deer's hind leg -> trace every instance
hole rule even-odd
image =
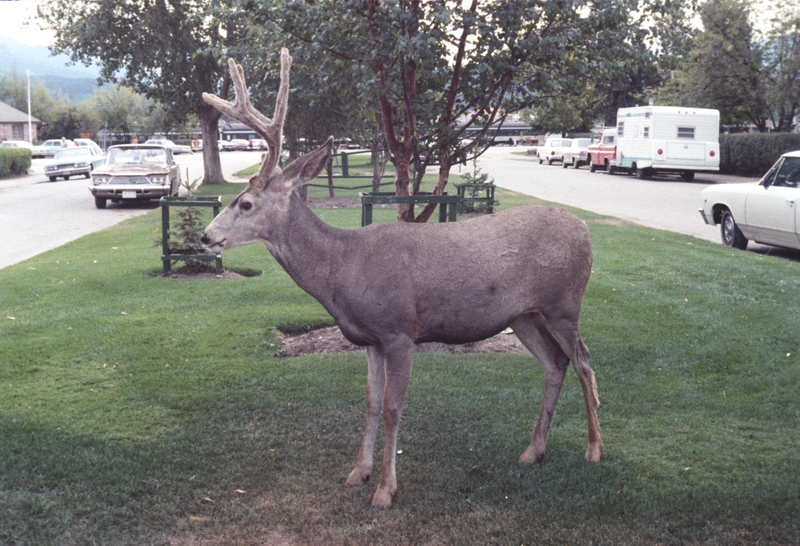
[[[597,415],[597,409],[599,402],[594,372],[590,366],[589,351],[578,333],[577,320],[567,317],[548,321],[544,316],[536,314],[524,319],[518,319],[520,331],[532,341],[527,342],[521,335],[521,340],[544,364],[547,381],[542,407],[542,414],[547,408],[553,410],[567,366],[570,360],[581,384],[584,397],[588,426],[588,442],[585,457],[587,461],[596,462],[600,460],[603,445]],[[556,366],[561,371],[557,389],[549,389],[551,375],[548,371],[548,365],[544,359],[550,355],[555,355]],[[554,398],[550,399],[548,395],[550,390],[555,390]],[[535,431],[531,447],[536,442],[537,436]],[[546,418],[548,428],[552,412]],[[517,334],[516,321],[512,326]],[[546,429],[542,440],[546,441]],[[552,402],[552,406],[546,406],[548,402]],[[541,413],[538,420],[542,420]],[[532,455],[539,453],[535,451]]]
[[[527,315],[517,319],[511,324],[511,328],[523,344],[543,364],[545,375],[545,388],[541,406],[530,444],[520,457],[518,462],[528,464],[538,462],[544,457],[547,439],[559,394],[564,380],[569,361],[567,356],[545,326],[543,318],[538,315]]]
[[[366,397],[366,426],[356,464],[350,473],[346,481],[347,485],[360,485],[368,481],[372,471],[375,442],[382,412],[385,383],[385,361],[382,349],[378,346],[369,346],[367,350],[368,362],[368,377]]]

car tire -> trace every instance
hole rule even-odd
[[[641,180],[648,179],[652,177],[652,173],[650,169],[645,168],[643,169],[637,169],[636,172],[636,177]]]
[[[70,176],[63,176],[63,179],[66,181],[70,179]]]
[[[97,209],[102,209],[106,208],[106,204],[107,202],[106,198],[100,197],[95,197],[95,205]]]
[[[681,173],[681,177],[684,181],[688,182],[692,182],[694,179],[694,175],[695,175],[694,171],[683,171],[685,172]]]
[[[574,169],[579,169],[582,164],[582,162],[576,159],[576,160],[573,161],[573,165],[572,165]]]
[[[610,163],[609,162],[606,166],[607,173],[611,175],[615,174],[616,171],[615,170],[614,166]]]
[[[721,239],[724,245],[733,248],[744,250],[746,249],[748,242],[737,225],[730,211],[726,210],[723,214],[720,226]]]
[[[567,161],[562,161],[562,168],[566,169],[569,165],[565,162]]]
[[[50,176],[49,178],[50,182],[55,182],[57,179],[58,178],[54,176]]]
[[[597,166],[595,163],[591,162],[589,166],[589,169],[591,173],[592,173],[596,172],[597,168]]]
[[[538,160],[539,165],[541,165],[543,162],[543,160],[540,156]]]

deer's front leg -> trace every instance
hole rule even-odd
[[[372,472],[374,448],[376,436],[383,405],[383,397],[385,385],[385,365],[383,351],[379,346],[369,346],[367,350],[368,362],[368,377],[366,399],[366,426],[356,464],[345,482],[349,485],[360,485],[368,481]]]
[[[385,444],[380,481],[372,502],[373,509],[385,509],[390,507],[397,489],[396,470],[396,448],[399,424],[405,395],[413,368],[414,345],[410,338],[395,339],[392,344],[384,346],[385,372],[385,386],[383,398],[383,413],[385,428]]]

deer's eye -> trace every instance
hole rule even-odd
[[[239,206],[240,210],[245,211],[249,211],[252,207],[252,203],[247,201],[240,201]]]

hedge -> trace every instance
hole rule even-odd
[[[791,151],[800,150],[800,134],[794,133],[742,133],[740,134],[721,134],[719,139],[720,149],[720,173],[744,176],[763,176],[782,154]]]
[[[0,178],[4,177],[24,175],[31,166],[32,159],[30,150],[22,148],[0,148]]]

